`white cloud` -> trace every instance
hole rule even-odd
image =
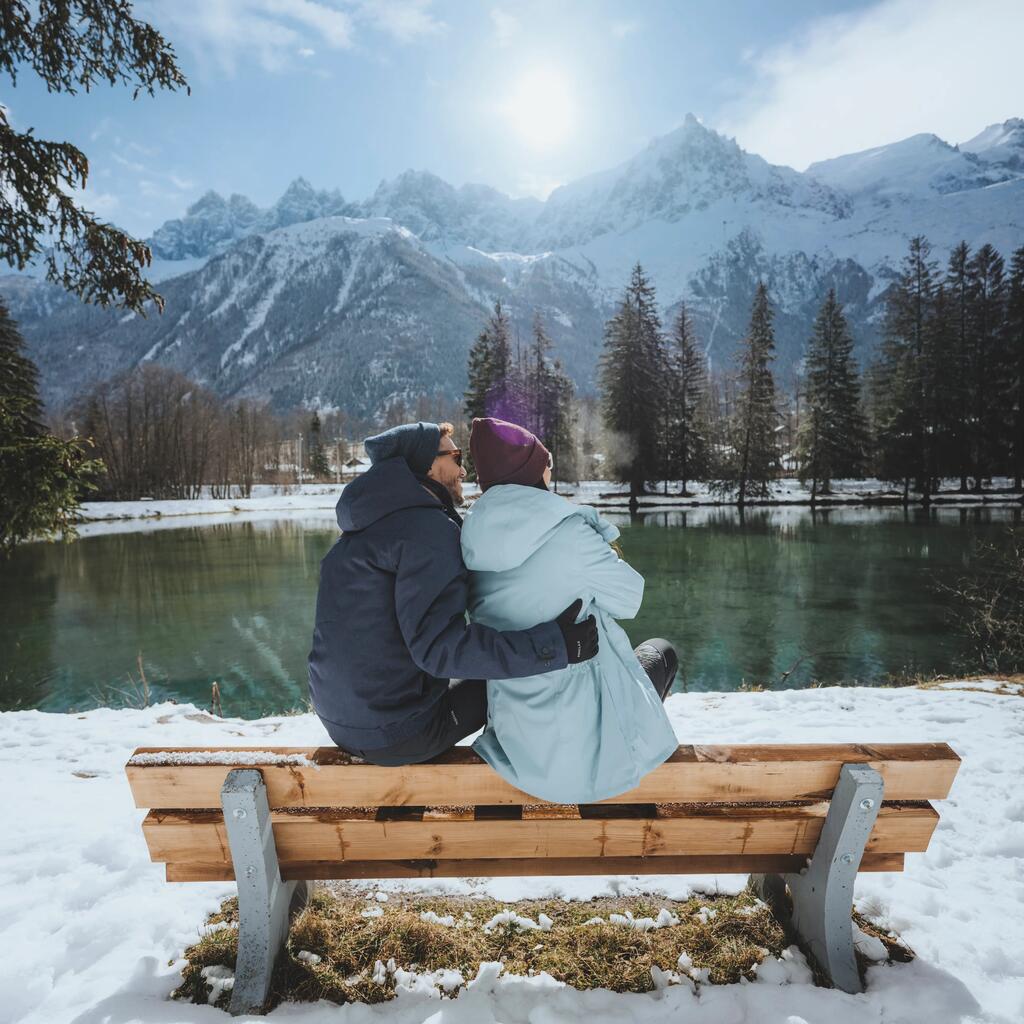
[[[408,43],[444,32],[447,26],[429,11],[433,0],[362,0],[358,7],[359,15],[379,30],[388,34],[401,43]]]
[[[741,97],[721,110],[716,125],[734,135],[743,147],[773,161],[803,169],[810,162],[895,141],[920,132],[932,132],[951,142],[965,141],[988,124],[1024,113],[1024,66],[1019,51],[1024,29],[1024,5],[1014,0],[884,0],[864,12],[817,18],[799,39],[787,45],[750,56],[755,80]]]
[[[297,23],[310,30],[331,48],[346,48],[352,45],[352,21],[349,15],[333,6],[313,0],[234,0],[259,13]],[[211,0],[201,0],[203,4]]]
[[[129,160],[120,154],[112,151],[110,155],[114,161],[132,172],[139,173],[145,172],[146,168],[143,164],[136,161]]]
[[[109,217],[120,205],[118,197],[111,193],[99,192],[86,188],[73,187],[67,190],[75,202],[85,209],[101,219]]]
[[[294,66],[296,58],[307,59],[320,49],[351,50],[359,27],[372,29],[405,43],[443,32],[447,26],[431,13],[432,0],[177,0],[172,4],[149,0],[140,0],[141,14],[162,29],[172,42],[187,47],[200,64],[212,64],[211,70],[232,76],[241,60],[253,60],[266,71],[278,72]]]
[[[494,7],[490,11],[490,18],[494,29],[495,39],[498,46],[503,47],[510,46],[519,33],[521,28],[520,21],[516,16],[501,8]]]
[[[346,49],[352,46],[353,20],[349,13],[335,6],[315,0],[177,0],[173,5],[147,0],[140,13],[165,32],[173,44],[186,46],[200,62],[212,61],[216,71],[233,75],[240,59],[254,59],[265,71],[281,71],[289,65],[298,51],[312,42],[334,49]]]
[[[611,33],[616,38],[621,39],[638,32],[641,26],[639,21],[633,20],[618,20],[611,23]]]
[[[95,127],[90,133],[90,141],[94,142],[107,135],[114,126],[114,122],[111,118],[104,116],[100,120]]]

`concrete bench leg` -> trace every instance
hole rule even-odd
[[[874,769],[862,764],[848,764],[843,766],[817,846],[808,866],[798,874],[752,876],[751,881],[764,900],[778,910],[784,906],[785,889],[788,885],[793,904],[792,927],[837,988],[849,993],[860,993],[863,987],[855,959],[851,919],[854,884],[865,846],[873,828],[883,797],[883,779]]]
[[[307,896],[306,882],[283,882],[280,875],[265,786],[260,771],[249,769],[229,772],[221,791],[222,807],[238,891],[239,907],[238,955],[229,1012],[233,1015],[264,1012],[275,960],[287,937],[291,912],[303,905]]]

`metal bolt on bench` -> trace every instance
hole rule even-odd
[[[854,884],[863,853],[874,826],[883,797],[884,784],[881,775],[869,766],[845,764],[842,768],[816,848],[806,868],[797,874],[757,874],[750,876],[754,886],[781,918],[784,911],[787,885],[792,899],[792,927],[837,988],[850,993],[863,991],[854,951],[851,916]]]
[[[284,882],[281,878],[265,786],[260,771],[248,769],[229,771],[221,792],[225,824],[238,887],[239,917],[238,950],[234,983],[229,1009],[233,1016],[262,1012],[268,996],[275,961],[286,940],[291,914],[306,902],[307,882]]]

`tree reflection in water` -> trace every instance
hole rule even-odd
[[[1020,509],[834,509],[748,508],[742,517],[733,508],[691,508],[633,516],[608,514],[621,527],[623,555],[647,580],[643,607],[635,620],[622,623],[633,642],[660,634],[678,645],[681,665],[677,688],[730,691],[746,684],[789,687],[840,681],[873,682],[900,670],[948,671],[966,646],[948,625],[948,600],[935,586],[962,574],[976,536],[997,541],[1005,524],[1020,518]],[[306,706],[306,669],[320,560],[338,535],[332,520],[313,517],[301,520],[268,520],[98,535],[68,545],[41,543],[21,546],[0,569],[0,706],[67,710],[120,702],[141,650],[153,700],[171,699],[209,706],[212,681],[219,682],[225,714],[249,717]]]

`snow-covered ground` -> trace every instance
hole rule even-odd
[[[866,505],[899,502],[902,496],[900,489],[878,479],[838,480],[832,482],[832,493],[817,500],[824,505]],[[713,492],[707,483],[693,482],[688,484],[686,497],[680,495],[681,483],[669,481],[667,489],[661,485],[653,492],[638,499],[641,510],[669,507],[734,504],[734,498]],[[933,496],[933,501],[940,504],[975,505],[982,503],[1004,503],[1021,502],[1022,494],[1012,490],[1012,481],[1005,478],[995,478],[985,494],[961,494],[957,492],[958,482],[950,479],[944,480],[939,494]],[[574,500],[595,505],[625,504],[628,500],[628,485],[599,480],[582,482],[568,488]],[[771,485],[771,497],[763,504],[811,504],[810,488],[801,484],[797,478],[782,478]],[[911,493],[911,501],[919,500],[919,496]]]
[[[812,987],[794,964],[764,967],[759,983],[722,986],[676,984],[647,995],[575,992],[546,977],[501,977],[490,967],[453,1002],[422,980],[392,1002],[376,1005],[284,1004],[270,1018],[302,1024],[528,1024],[568,1021],[694,1024],[1020,1024],[1024,1012],[1024,685],[966,682],[932,690],[852,688],[753,693],[672,695],[667,704],[681,742],[950,741],[964,762],[927,855],[909,855],[904,874],[860,876],[856,904],[875,924],[897,931],[918,955],[913,963],[872,966],[863,996]],[[0,781],[5,817],[0,843],[0,1020],[38,1024],[198,1024],[228,1019],[213,1007],[167,1002],[180,977],[180,952],[198,936],[205,917],[234,887],[218,883],[168,885],[160,865],[150,864],[122,765],[136,745],[318,745],[328,739],[313,715],[258,720],[214,719],[193,707],[164,704],[141,711],[105,709],[74,715],[15,712],[0,714]],[[370,887],[489,894],[503,900],[546,895],[579,898],[650,890],[681,899],[694,891],[737,891],[744,877],[583,878],[401,881]]]
[[[195,516],[217,516],[217,520],[200,521],[249,521],[268,518],[291,518],[311,515],[332,519],[335,506],[344,484],[306,484],[298,485],[256,485],[250,498],[213,498],[208,496],[186,500],[97,501],[82,503],[80,535],[85,536],[99,532],[114,532],[107,524],[122,523],[121,529],[138,529],[128,524],[134,520],[173,519],[172,527],[191,525]],[[560,487],[562,492],[575,501],[607,508],[627,508],[628,486],[598,479]],[[644,510],[730,504],[728,500],[710,492],[707,484],[690,484],[687,497],[679,497],[679,484],[669,484],[669,494],[649,494],[640,499],[640,507]],[[898,493],[879,480],[834,482],[829,504],[868,505],[899,498]],[[945,481],[947,490],[936,498],[937,503],[962,505],[995,504],[1020,504],[1024,496],[1010,490],[1010,480],[994,480],[991,493],[960,495],[953,490],[954,481]],[[810,504],[810,492],[795,479],[779,480],[773,487],[772,502],[779,504]],[[480,494],[475,483],[464,486],[465,497],[471,500]]]
[[[214,498],[209,496],[208,489],[204,496],[194,499],[171,500],[97,501],[82,503],[81,518],[86,521],[187,516],[207,514],[303,512],[320,509],[333,510],[344,484],[305,484],[299,485],[255,485],[251,497]]]

